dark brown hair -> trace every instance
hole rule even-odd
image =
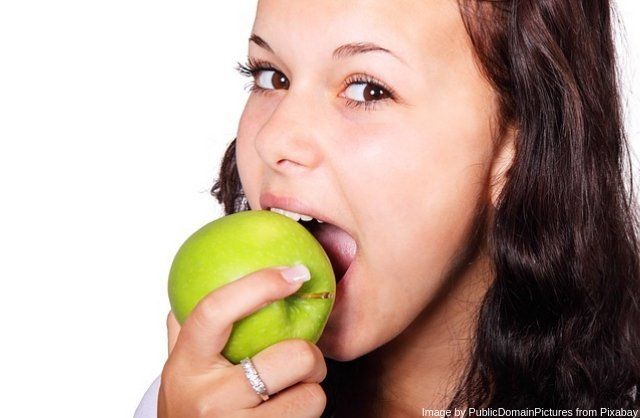
[[[623,129],[612,25],[612,6],[608,0],[460,0],[461,13],[481,68],[500,98],[500,121],[515,131],[515,156],[485,236],[496,277],[481,303],[470,361],[449,408],[483,408],[639,408],[640,396],[635,396],[640,377],[640,265],[637,204],[634,197],[630,151]],[[248,209],[235,164],[235,140],[224,155],[220,176],[211,191],[228,213]],[[326,388],[330,396],[327,417],[334,405],[330,395],[339,391],[329,387],[350,382],[330,377],[336,362],[328,362],[330,367]]]

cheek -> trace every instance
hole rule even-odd
[[[491,133],[487,123],[469,123],[464,127],[434,117],[409,120],[397,118],[392,127],[348,132],[351,144],[356,149],[346,163],[339,166],[343,187],[350,192],[349,207],[356,215],[362,245],[359,249],[365,265],[363,276],[367,279],[359,281],[359,291],[367,296],[349,312],[349,329],[344,330],[345,335],[355,334],[353,345],[342,349],[344,355],[351,355],[373,345],[381,344],[400,332],[428,305],[433,302],[443,287],[454,257],[467,246],[478,206],[484,198],[491,154]]]
[[[389,128],[367,133],[367,142],[360,142],[356,154],[358,158],[349,162],[351,172],[349,189],[353,190],[355,198],[350,201],[360,215],[359,220],[364,242],[376,243],[364,248],[370,260],[379,260],[377,268],[387,275],[411,277],[426,276],[434,278],[445,271],[452,256],[464,246],[480,200],[485,198],[491,153],[491,130],[485,118],[470,115],[439,113],[434,110],[428,117],[409,117]]]

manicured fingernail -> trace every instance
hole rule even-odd
[[[310,273],[306,266],[300,264],[289,267],[283,268],[280,273],[285,280],[290,283],[294,283],[305,282],[310,279]]]

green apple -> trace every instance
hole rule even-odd
[[[316,343],[325,326],[334,302],[336,283],[330,260],[320,244],[304,226],[286,216],[266,210],[250,210],[222,217],[204,226],[189,237],[179,249],[173,261],[169,274],[168,291],[171,308],[178,321],[182,324],[199,301],[211,291],[257,270],[275,266],[289,266],[302,262],[309,270],[312,276],[297,292],[288,297],[271,303],[234,324],[230,337],[222,353],[230,361],[235,364],[245,357],[250,357],[274,343],[291,338],[300,338]]]

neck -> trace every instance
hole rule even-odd
[[[439,410],[446,409],[467,363],[475,326],[475,319],[483,297],[490,283],[491,277],[489,259],[484,252],[479,252],[473,262],[469,263],[447,282],[451,284],[441,291],[421,314],[396,338],[372,353],[370,359],[378,386],[377,409],[382,412],[382,416],[420,416],[422,409]]]

